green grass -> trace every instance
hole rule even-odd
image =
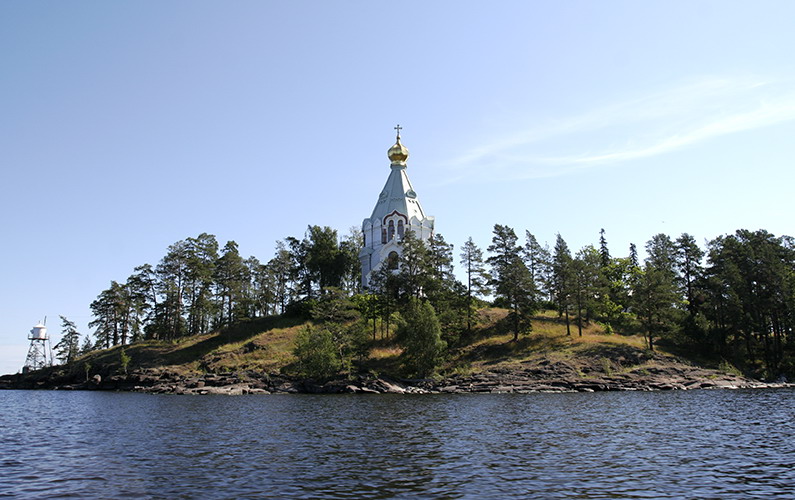
[[[567,361],[580,358],[602,359],[600,371],[611,373],[642,364],[645,345],[642,337],[605,334],[602,325],[595,323],[584,325],[583,336],[579,336],[575,322],[571,321],[571,335],[566,334],[565,320],[552,311],[543,311],[533,318],[532,331],[521,335],[517,341],[513,341],[513,334],[507,330],[503,320],[507,314],[506,309],[484,308],[479,311],[476,325],[471,332],[463,334],[452,343],[441,373],[463,375],[540,360]],[[270,317],[246,321],[210,334],[171,341],[148,341],[123,347],[131,359],[129,370],[140,368],[164,368],[181,374],[238,372],[253,370],[275,373],[281,371],[290,373],[295,361],[293,353],[296,335],[308,324],[295,318]],[[362,372],[401,376],[400,351],[393,337],[372,341],[369,357],[357,366]],[[104,373],[115,373],[120,367],[120,347],[92,353],[86,360],[92,364],[92,371],[103,369]],[[82,368],[85,359],[76,363]]]

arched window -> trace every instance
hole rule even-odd
[[[386,244],[387,242],[387,229],[382,227],[382,232],[381,230],[382,238],[382,244]]]
[[[363,236],[363,247],[366,247],[367,243],[367,241],[366,234],[361,235]]]
[[[391,252],[390,252],[387,258],[387,265],[388,269],[397,269],[398,267],[399,257],[397,253],[398,252],[393,251]]]
[[[397,229],[399,239],[403,239],[404,233],[404,223],[402,219],[398,220],[398,224]]]
[[[391,241],[394,237],[395,231],[394,220],[390,220],[388,224],[388,240]]]

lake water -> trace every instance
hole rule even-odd
[[[392,497],[473,498],[742,498],[795,497],[795,389],[596,393],[591,394],[327,395],[179,396],[99,392],[0,391],[0,497],[29,498],[388,498]]]

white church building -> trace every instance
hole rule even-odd
[[[413,231],[419,239],[426,241],[432,236],[434,228],[434,217],[426,215],[412,186],[406,171],[409,154],[408,149],[401,143],[400,132],[401,128],[398,124],[396,143],[387,151],[391,170],[385,185],[380,194],[371,216],[362,222],[363,247],[359,255],[362,272],[362,285],[367,288],[371,274],[389,260],[395,261],[402,253],[401,241],[408,230]]]

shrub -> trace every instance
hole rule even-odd
[[[126,375],[128,371],[128,367],[131,360],[131,358],[126,352],[124,348],[123,347],[120,351],[120,363],[121,371]]]
[[[403,348],[402,358],[405,367],[413,374],[423,377],[430,376],[441,363],[447,344],[440,339],[441,331],[440,325],[433,308],[429,303],[412,298],[403,311],[397,332],[397,341]]]
[[[329,378],[337,373],[340,368],[340,361],[331,332],[326,329],[316,330],[306,326],[297,336],[294,353],[298,359],[300,370],[307,377],[323,379]]]

